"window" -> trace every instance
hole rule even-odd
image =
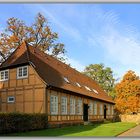
[[[89,87],[85,86],[85,87],[88,91],[92,91],[91,90]]]
[[[25,66],[17,68],[17,77],[18,79],[23,78],[27,78],[28,76],[28,66]]]
[[[78,99],[77,104],[77,114],[82,114],[82,100],[80,99]]]
[[[67,79],[69,78],[64,77],[63,78],[66,83],[70,83],[71,82]]]
[[[93,103],[91,101],[89,104],[89,112],[92,116],[93,112]]]
[[[98,91],[94,89],[93,90],[97,95],[98,93]]]
[[[104,105],[100,104],[100,115],[103,115],[103,106]]]
[[[107,112],[108,115],[110,115],[110,105],[108,105]]]
[[[61,97],[61,114],[67,114],[67,97]]]
[[[77,81],[76,84],[78,87],[82,87],[81,86]]]
[[[112,115],[114,115],[114,107],[112,105]]]
[[[0,81],[5,81],[9,79],[9,70],[3,70],[5,71],[0,71]]]
[[[94,101],[94,110],[93,114],[96,115],[97,115],[97,103],[98,102]]]
[[[58,114],[58,97],[53,95],[51,95],[50,102],[50,113],[53,114]]]
[[[70,98],[70,114],[75,114],[75,99],[74,98]]]
[[[14,103],[15,101],[15,97],[14,96],[10,96],[7,98],[7,102],[10,103]]]

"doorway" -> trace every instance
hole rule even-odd
[[[107,109],[106,105],[104,105],[104,119],[106,119],[106,113]]]
[[[83,119],[84,121],[88,121],[88,108],[89,108],[88,104],[84,104],[83,109]]]

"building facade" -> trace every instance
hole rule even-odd
[[[24,42],[23,44],[16,49],[13,53],[0,67],[0,112],[12,112],[35,113],[48,113],[48,120],[49,124],[79,123],[83,123],[85,121],[100,121],[106,119],[112,119],[114,112],[114,103],[113,101],[96,82],[72,68],[65,64],[48,55],[33,47]]]

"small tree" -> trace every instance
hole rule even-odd
[[[45,52],[48,52],[55,57],[61,60],[65,60],[64,59],[61,54],[66,54],[65,53],[64,44],[58,42],[58,35],[57,33],[52,31],[48,23],[48,20],[40,13],[38,13],[37,17],[36,15],[35,21],[31,26],[27,26],[22,20],[13,17],[8,19],[7,24],[5,31],[0,34],[0,50],[1,62],[5,60],[18,46],[20,46],[24,39],[25,40],[29,43],[32,44],[33,44],[34,47],[36,47]],[[61,55],[61,58],[60,56]]]

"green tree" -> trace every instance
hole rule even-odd
[[[91,64],[85,68],[84,72],[83,73],[91,78],[97,82],[108,94],[109,95],[113,97],[114,99],[115,95],[115,89],[114,91],[115,79],[113,77],[113,70],[112,72],[111,68],[103,66],[105,65],[101,63],[102,64]]]
[[[3,61],[25,40],[30,44],[31,44],[35,47],[36,47],[45,52],[50,54],[55,57],[61,60],[64,60],[64,57],[63,57],[66,51],[65,52],[64,44],[58,42],[58,38],[59,38],[57,33],[52,31],[50,27],[47,19],[40,13],[38,13],[33,24],[31,26],[27,26],[23,21],[17,18],[13,17],[8,19],[6,28],[3,33],[2,31],[0,34],[0,50],[1,62]]]

